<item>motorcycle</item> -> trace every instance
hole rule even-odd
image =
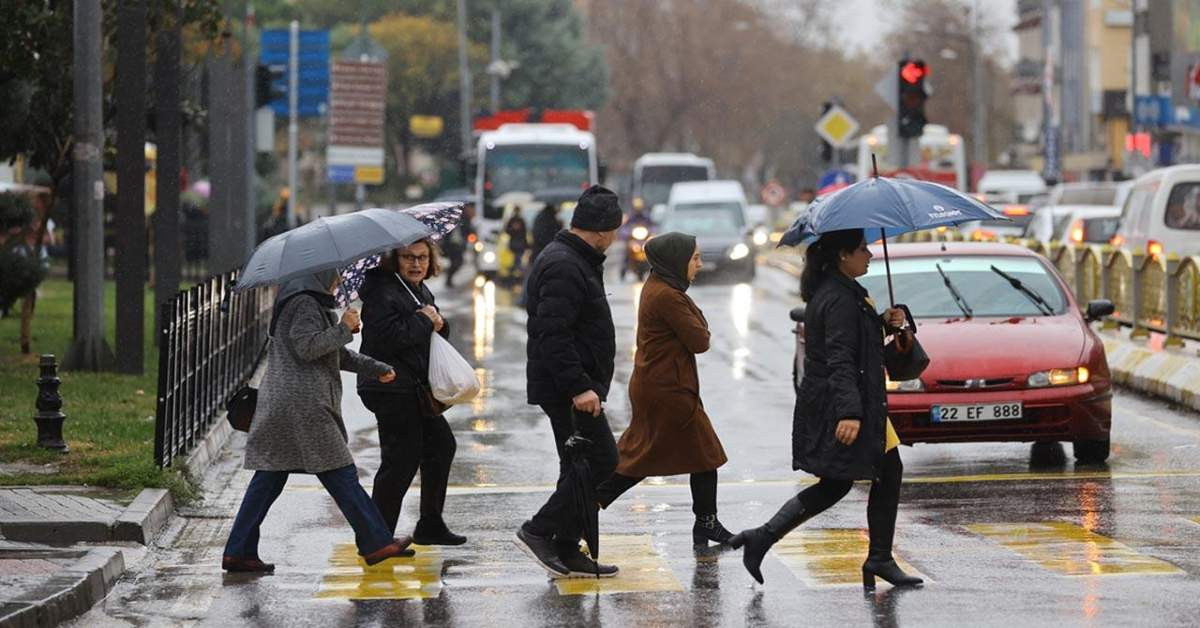
[[[620,274],[622,282],[628,272],[634,273],[639,281],[643,281],[650,270],[644,247],[651,235],[650,230],[647,226],[638,224],[630,230],[626,240],[626,248],[625,261]]]

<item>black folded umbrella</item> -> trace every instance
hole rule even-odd
[[[570,462],[567,472],[567,480],[575,498],[575,508],[582,521],[583,540],[587,543],[589,553],[594,561],[599,559],[598,507],[596,493],[596,480],[592,472],[588,455],[593,445],[592,441],[580,435],[576,427],[576,432],[566,440],[565,446]]]

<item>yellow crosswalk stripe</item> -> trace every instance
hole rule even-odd
[[[1042,522],[1036,523],[974,524],[965,526],[968,530],[993,540],[1046,569],[1064,576],[1081,577],[1120,575],[1156,575],[1185,573],[1176,566],[1159,559],[1141,554],[1124,544],[1075,524],[1066,522]]]
[[[867,530],[853,528],[849,529],[803,529],[794,531],[783,538],[772,548],[772,552],[789,568],[796,577],[810,587],[861,585],[861,568],[867,554],[869,543]],[[929,580],[897,555],[896,562],[908,573]]]
[[[367,566],[358,554],[355,544],[336,544],[330,559],[331,567],[323,576],[315,598],[357,599],[422,599],[439,597],[442,587],[441,577],[442,559],[437,547],[413,546],[417,553],[414,557],[389,559],[373,566]]]
[[[600,554],[603,562],[617,565],[621,569],[616,577],[608,578],[557,579],[555,583],[560,595],[593,595],[597,594],[684,591],[682,586],[662,555],[653,547],[650,535],[601,535],[600,540]]]

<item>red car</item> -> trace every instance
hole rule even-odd
[[[1113,313],[1113,304],[1106,300],[1091,301],[1081,310],[1068,286],[1047,259],[1025,248],[1009,244],[951,242],[889,245],[896,301],[907,304],[917,322],[918,337],[932,362],[918,380],[887,383],[889,416],[904,443],[927,442],[1072,441],[1076,460],[1087,463],[1101,463],[1109,457],[1112,386],[1103,343],[1088,324]],[[858,279],[882,309],[887,308],[888,294],[881,249],[875,245],[869,273]],[[792,311],[797,324],[796,385],[803,372],[803,307]]]

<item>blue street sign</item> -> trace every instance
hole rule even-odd
[[[298,114],[302,117],[317,117],[323,114],[329,97],[330,71],[330,38],[328,30],[303,30],[299,32],[298,79]],[[260,63],[282,71],[272,86],[276,93],[287,94],[290,41],[289,29],[269,29],[261,31]],[[276,115],[288,116],[288,103],[286,97],[269,102]]]
[[[327,168],[327,178],[328,182],[342,184],[355,183],[355,166],[351,164],[330,164]]]
[[[1174,112],[1169,96],[1155,95],[1138,95],[1135,102],[1134,119],[1137,125],[1145,127],[1159,127],[1174,124]]]

